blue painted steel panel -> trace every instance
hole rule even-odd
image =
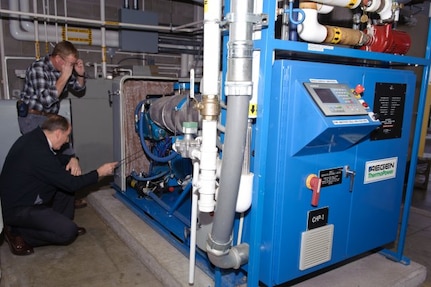
[[[259,280],[270,286],[284,283],[347,259],[395,240],[396,236],[402,194],[414,95],[415,77],[411,71],[281,60],[274,62],[269,121],[269,135],[266,140],[267,150],[263,185],[254,188],[264,190],[265,198],[263,205],[262,240],[259,247],[251,246],[261,251]],[[370,132],[380,125],[372,122],[361,124],[354,124],[333,128],[328,121],[365,119],[369,116],[348,116],[324,117],[311,98],[302,84],[312,79],[336,81],[354,88],[358,83],[365,87],[363,98],[372,110],[375,94],[375,83],[398,83],[407,85],[403,114],[401,137],[379,140],[371,140]],[[301,271],[299,267],[301,236],[309,227],[307,220],[308,212],[328,207],[328,224],[334,224],[334,231],[331,258],[326,262]],[[364,182],[366,162],[397,158],[396,175],[392,178],[387,178],[374,182]],[[311,206],[312,191],[306,187],[306,180],[309,175],[323,173],[328,170],[341,171],[337,184],[322,186],[318,207]],[[318,138],[327,131],[333,135],[335,147],[342,136],[357,132],[366,137],[352,145],[341,145],[335,149],[309,147],[303,151],[310,141],[302,138]],[[356,172],[353,188],[345,170],[346,166]],[[252,227],[246,225],[244,242],[249,240],[248,236],[253,236]],[[254,137],[259,137],[261,133],[257,130]],[[262,155],[256,154],[256,159]]]

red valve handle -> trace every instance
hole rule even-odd
[[[319,202],[320,194],[321,182],[322,182],[321,178],[320,178],[313,174],[311,174],[307,177],[306,184],[307,188],[308,188],[312,190],[312,194],[311,205],[315,207],[317,207]]]

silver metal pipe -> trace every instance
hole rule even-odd
[[[225,87],[225,94],[229,97],[226,118],[226,129],[220,180],[220,185],[212,230],[207,241],[207,250],[210,261],[215,265],[222,268],[238,268],[248,261],[248,244],[243,244],[231,247],[232,239],[232,231],[243,163],[247,131],[249,101],[252,94],[252,56],[253,46],[252,41],[253,23],[250,16],[253,8],[253,0],[244,1],[234,0],[231,4],[230,17],[231,21],[229,29],[228,56],[227,73]]]

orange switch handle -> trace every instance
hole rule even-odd
[[[311,205],[317,208],[320,196],[320,192],[322,180],[314,174],[311,174],[307,177],[306,182],[306,187],[312,190],[312,194]]]

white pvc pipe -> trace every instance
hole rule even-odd
[[[200,177],[199,184],[200,188],[199,209],[202,212],[210,212],[214,211],[215,203],[216,176],[217,164],[217,150],[216,146],[217,130],[217,121],[209,120],[203,120],[202,125],[202,143],[200,151],[201,151]]]
[[[365,8],[366,13],[367,12],[377,12],[382,20],[387,20],[392,18],[392,1],[390,0],[372,0],[370,6]],[[382,3],[383,1],[383,8],[381,8],[382,4]],[[379,11],[379,12],[376,11],[380,10]]]
[[[216,97],[219,93],[219,80],[221,49],[220,45],[221,41],[221,33],[219,25],[221,18],[222,0],[217,0],[213,1],[206,1],[204,9],[204,40],[203,64],[202,95]],[[200,169],[200,187],[199,210],[202,212],[210,212],[214,211],[215,207],[216,179],[218,151],[217,148],[217,119],[209,120],[205,118],[202,122],[202,142],[200,150],[201,154]]]
[[[318,13],[316,9],[301,8],[305,15],[304,21],[300,24],[299,24],[297,28],[298,34],[304,41],[316,43],[321,43],[325,40],[327,35],[327,31],[326,27],[318,22]]]
[[[331,6],[345,7],[351,9],[353,9],[359,6],[361,2],[361,0],[354,0],[354,1],[353,5],[351,0],[315,0],[317,1],[313,1],[313,2],[325,4]]]
[[[194,284],[195,268],[196,241],[197,227],[197,221],[198,199],[198,193],[199,185],[198,187],[199,175],[199,162],[197,161],[193,164],[192,195],[192,199],[191,222],[190,244],[189,263],[189,283],[190,285]]]
[[[334,6],[324,5],[326,4],[317,3],[317,12],[320,14],[327,14],[333,11],[334,10]]]
[[[202,91],[204,95],[217,95],[219,91],[218,85],[219,81],[220,61],[220,55],[221,33],[219,25],[221,17],[221,0],[209,1],[205,2],[204,15],[204,48],[203,59],[204,63],[203,68],[203,89]]]

